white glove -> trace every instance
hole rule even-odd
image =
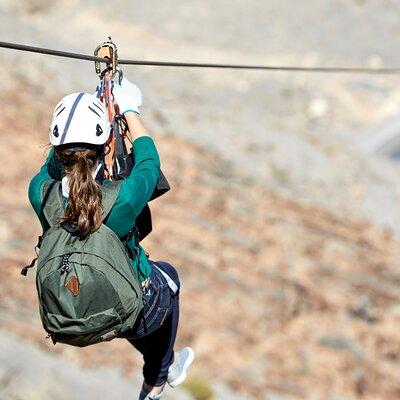
[[[137,86],[130,82],[125,78],[123,78],[121,84],[116,81],[113,82],[112,92],[115,100],[118,105],[121,116],[122,115],[129,111],[132,111],[138,114],[140,114],[139,108],[142,104],[142,94],[140,90]]]

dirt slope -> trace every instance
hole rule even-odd
[[[400,245],[387,231],[371,227],[367,223],[342,219],[329,212],[272,194],[254,181],[233,176],[231,165],[217,154],[171,134],[156,138],[165,170],[174,190],[153,205],[155,232],[145,244],[153,259],[169,260],[179,268],[182,282],[182,314],[179,343],[194,346],[198,356],[193,372],[214,380],[228,383],[235,390],[245,393],[251,398],[259,398],[259,393],[281,393],[296,399],[397,399],[400,395],[398,370],[400,359],[400,336],[397,329],[400,320],[399,291],[400,274],[397,267]],[[31,258],[35,235],[39,233],[38,224],[29,206],[26,195],[29,178],[42,163],[44,142],[50,110],[46,98],[41,105],[34,88],[29,86],[24,95],[5,93],[0,102],[3,111],[0,120],[0,157],[3,161],[0,178],[3,189],[0,193],[0,300],[0,327],[28,338],[80,364],[122,366],[127,372],[140,365],[139,356],[125,343],[115,341],[83,350],[49,344],[45,339],[38,317],[33,273],[27,280],[20,277],[18,268]]]

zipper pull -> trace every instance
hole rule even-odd
[[[60,271],[62,276],[64,273],[68,273],[70,268],[69,263],[69,257],[72,255],[70,254],[65,254],[62,259],[62,265]]]

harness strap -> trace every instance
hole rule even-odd
[[[35,247],[35,251],[37,255],[37,257],[34,258],[29,265],[26,266],[21,269],[21,275],[26,276],[27,276],[28,270],[31,268],[33,268],[38,258],[38,252],[42,241],[42,236],[39,236],[37,245]]]
[[[41,211],[45,217],[51,227],[58,225],[59,219],[63,214],[64,212],[64,207],[62,193],[61,181],[52,180],[43,184],[42,193],[42,207]]]
[[[103,209],[102,222],[107,217],[115,203],[116,199],[117,199],[122,182],[123,181],[116,181],[114,182],[108,183],[101,187],[102,191],[102,203]]]
[[[30,264],[26,266],[21,269],[21,275],[26,276],[27,276],[28,270],[28,269],[33,268],[38,258],[39,257],[35,257],[31,262]]]
[[[166,280],[167,283],[173,294],[176,294],[178,291],[178,286],[168,274],[160,268],[158,267],[156,263],[152,262],[153,267],[157,268],[157,269],[163,276]]]

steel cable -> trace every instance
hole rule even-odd
[[[364,74],[400,74],[400,67],[375,68],[361,67],[312,67],[290,66],[253,65],[235,64],[201,63],[180,62],[158,61],[134,60],[119,59],[117,64],[126,65],[136,65],[149,66],[172,67],[201,68],[235,69],[250,70],[282,71],[295,72],[339,73]],[[91,61],[97,61],[107,63],[109,59],[94,56],[57,50],[0,41],[0,48],[4,48],[30,52],[55,56]]]

